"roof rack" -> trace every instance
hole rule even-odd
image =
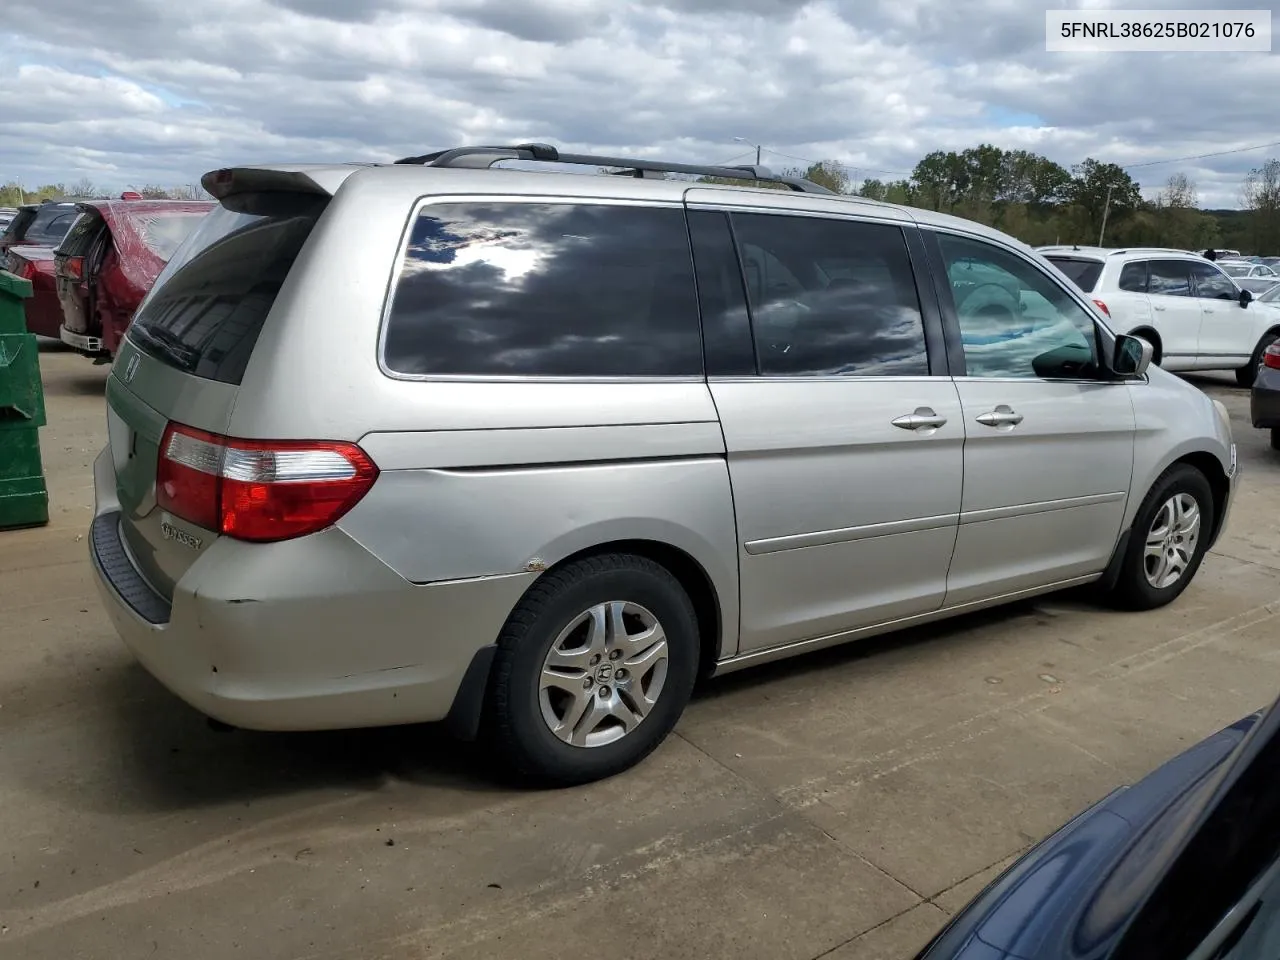
[[[397,160],[396,164],[483,169],[505,160],[533,161],[620,168],[615,174],[639,177],[654,173],[674,173],[750,181],[780,183],[797,192],[832,195],[833,191],[804,178],[779,175],[762,166],[725,166],[688,164],[630,158],[562,153],[555,146],[539,143],[527,143],[509,146],[465,146]]]

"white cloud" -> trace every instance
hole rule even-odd
[[[928,150],[965,148],[983,141],[1040,151],[1067,165],[1089,156],[1124,164],[1225,150],[1274,139],[1280,60],[1253,54],[1087,56],[1045,53],[1044,7],[1100,4],[1017,0],[677,0],[379,0],[355,5],[339,0],[115,0],[8,0],[0,43],[0,180],[19,175],[28,184],[89,176],[110,188],[144,181],[191,182],[207,169],[232,163],[286,160],[388,159],[469,141],[550,140],[564,147],[718,162],[748,150],[735,137],[765,144],[772,166],[792,165],[792,157],[839,159],[864,176],[906,171]],[[1197,180],[1205,203],[1235,205],[1243,173],[1269,155],[1263,151],[1133,170],[1146,187],[1181,169]]]

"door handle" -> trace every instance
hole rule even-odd
[[[1162,305],[1153,305],[1153,309],[1158,312],[1163,312],[1167,310],[1167,307]]]
[[[975,418],[977,422],[984,425],[998,428],[1003,427],[1013,427],[1022,422],[1023,416],[1017,413],[1008,405],[1000,404],[993,411],[982,414]]]
[[[921,431],[925,430],[932,431],[946,424],[947,419],[937,414],[931,407],[919,407],[911,414],[895,417],[891,422],[894,426],[908,430]]]

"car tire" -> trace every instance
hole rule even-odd
[[[697,677],[700,645],[696,611],[687,593],[669,570],[648,558],[627,554],[608,554],[581,559],[548,572],[532,586],[509,617],[500,636],[490,683],[488,733],[506,768],[527,780],[557,786],[578,784],[613,776],[640,762],[668,736],[687,705]]]
[[[1137,512],[1112,597],[1117,606],[1131,610],[1148,610],[1163,606],[1177,598],[1195,576],[1206,552],[1215,523],[1215,507],[1211,486],[1201,471],[1187,464],[1174,464],[1158,478]],[[1192,537],[1187,506],[1194,503],[1197,520]],[[1162,551],[1157,555],[1149,555],[1148,547]]]
[[[1250,388],[1257,378],[1258,372],[1262,362],[1263,354],[1269,346],[1279,338],[1273,333],[1269,333],[1260,340],[1248,364],[1235,370],[1237,384],[1241,387]]]

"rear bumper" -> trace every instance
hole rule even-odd
[[[1280,427],[1280,369],[1261,367],[1251,391],[1251,418],[1253,426],[1257,428],[1271,428]]]
[[[203,713],[234,726],[263,730],[318,730],[446,720],[476,652],[495,642],[508,614],[535,575],[527,574],[422,585],[408,583],[336,528],[292,542],[256,545],[221,538],[206,546],[175,587],[171,604],[145,584],[121,539],[110,455],[106,450],[95,465],[95,484],[99,497],[89,548],[101,599],[119,635],[142,665],[173,693]]]
[[[59,338],[66,344],[82,352],[96,355],[103,352],[104,347],[103,338],[72,331],[63,326],[59,330]]]

